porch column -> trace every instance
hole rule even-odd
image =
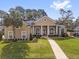
[[[68,32],[67,31],[67,27],[66,29],[64,25],[64,33]]]
[[[49,26],[47,26],[47,35],[49,35]]]
[[[43,35],[43,29],[41,25],[41,35]]]
[[[58,35],[58,26],[56,24],[56,35]]]
[[[61,36],[61,28],[59,28],[59,36]]]

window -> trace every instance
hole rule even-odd
[[[39,35],[40,33],[40,29],[38,27],[36,30],[36,35]]]
[[[43,35],[47,35],[47,26],[43,26]]]
[[[61,29],[61,33],[63,36],[64,32],[64,28]]]
[[[21,37],[22,39],[26,39],[27,37],[26,38],[27,34],[26,36],[26,31],[22,31],[21,33]]]
[[[53,28],[50,29],[50,34],[53,34]]]
[[[43,20],[46,21],[46,19]]]
[[[50,25],[49,30],[50,35],[54,35],[55,33],[55,29],[52,25],[51,27]]]
[[[8,34],[8,39],[13,39],[13,31],[9,31]]]
[[[35,29],[35,35],[40,35],[41,31],[41,27],[40,26],[36,26]]]

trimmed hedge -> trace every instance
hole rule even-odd
[[[69,29],[66,31],[70,32],[74,32],[74,30],[73,29]]]

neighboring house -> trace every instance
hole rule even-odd
[[[46,36],[53,35],[51,36],[56,35],[61,36],[62,34],[66,32],[65,27],[66,26],[61,25],[57,25],[55,21],[52,19],[46,16],[43,17],[35,21],[31,22],[30,26],[28,23],[23,22],[23,26],[19,28],[16,28],[15,31],[15,38],[18,39],[29,39],[30,35],[30,34],[35,35],[39,35]],[[4,35],[6,39],[14,39],[13,31],[12,26],[8,26],[10,27],[5,27],[4,30]]]
[[[4,26],[0,26],[0,30],[1,32],[4,28]]]
[[[3,24],[3,20],[4,19],[0,18],[0,30],[1,32],[4,28]]]
[[[74,30],[74,34],[75,34],[79,36],[79,25],[75,27]]]

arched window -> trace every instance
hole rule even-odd
[[[38,28],[36,28],[36,35],[40,35],[40,29]]]
[[[53,28],[50,28],[50,34],[53,34]]]
[[[21,37],[22,39],[26,39],[27,38],[26,31],[22,31],[21,33]]]
[[[13,39],[13,31],[8,31],[8,39]]]

